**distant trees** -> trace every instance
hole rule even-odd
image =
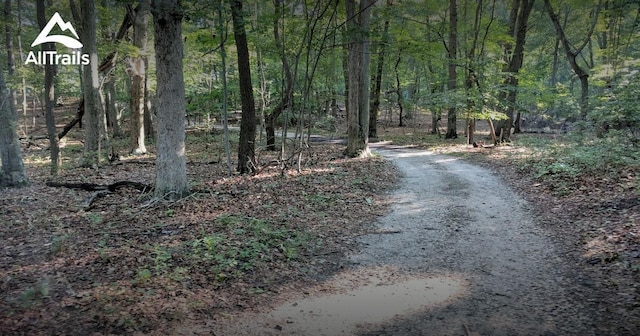
[[[147,29],[149,12],[150,0],[141,0],[136,11],[129,14],[133,16],[133,45],[135,48],[135,54],[130,56],[130,64],[128,69],[131,77],[130,111],[131,117],[131,125],[130,134],[132,154],[142,154],[146,153],[145,138],[145,107],[146,77],[147,75],[145,58],[147,50]]]
[[[4,1],[7,66],[4,79],[7,88],[23,88],[9,102],[22,100],[23,115],[27,116],[29,98],[34,125],[41,110],[46,117],[52,175],[56,175],[61,160],[58,142],[75,124],[69,123],[57,134],[53,107],[59,97],[83,97],[83,106],[74,120],[84,119],[85,166],[99,163],[97,149],[106,150],[105,123],[116,137],[129,134],[127,153],[158,153],[158,194],[187,192],[184,134],[185,113],[191,122],[220,122],[222,106],[227,102],[230,110],[242,110],[236,167],[239,173],[250,173],[256,164],[255,153],[261,149],[282,149],[279,159],[289,150],[297,154],[306,148],[304,136],[319,127],[348,138],[345,155],[356,156],[367,153],[369,137],[380,136],[378,122],[427,129],[438,135],[446,126],[445,138],[458,138],[458,125],[466,118],[465,133],[472,142],[476,119],[492,119],[503,138],[494,140],[508,142],[522,115],[554,126],[580,119],[584,130],[596,129],[601,137],[614,128],[632,134],[640,119],[635,100],[640,56],[637,24],[640,4],[632,1],[601,0],[596,2],[542,0],[411,2],[361,0],[279,1],[237,0],[215,2],[215,8],[205,1],[139,0],[131,4],[108,0],[53,3],[47,8],[43,0]],[[80,66],[65,64],[26,64],[22,41],[32,41],[55,11],[79,28],[86,53],[91,54],[91,62],[85,66],[82,79],[77,75]],[[150,13],[154,14],[153,27],[159,30],[155,43],[157,62],[145,62]],[[299,139],[285,150],[285,140],[277,146],[277,127],[288,128]],[[157,143],[144,143],[152,128],[150,111],[157,112]],[[46,52],[56,51],[56,43],[47,43],[37,47]],[[235,41],[236,54],[217,52]],[[431,113],[430,120],[412,121],[412,117]],[[176,62],[185,55],[190,65],[185,68]],[[34,127],[21,127],[25,137],[42,135],[28,134]],[[259,93],[259,121],[253,94]],[[38,25],[27,14],[34,7]],[[529,17],[537,17],[542,24],[529,24]],[[58,45],[58,55],[70,51]],[[256,130],[264,126],[266,139]],[[98,53],[107,53],[100,64]],[[230,89],[224,92],[223,77]],[[99,98],[102,89],[108,102]],[[19,36],[11,36],[14,26]],[[121,120],[122,133],[116,129]],[[11,15],[11,7],[20,7]],[[109,153],[115,161],[118,153]]]
[[[96,20],[97,20],[95,4],[93,0],[81,0],[81,6],[82,28],[81,32],[83,45],[83,53],[88,54],[90,59],[89,63],[83,66],[82,75],[85,121],[84,157],[82,164],[86,166],[96,165],[100,163],[102,152],[106,150],[106,119],[101,92],[101,84],[98,69],[99,61],[97,52],[96,29]]]
[[[56,176],[61,162],[59,142],[56,130],[56,125],[54,113],[54,107],[56,99],[55,93],[54,80],[57,66],[48,62],[44,66],[44,100],[46,124],[49,142],[51,167],[50,165],[50,172],[52,176]],[[36,4],[37,12],[37,21],[39,27],[42,31],[47,23],[45,12],[45,5],[44,0],[37,0]],[[48,42],[41,44],[42,52],[55,52],[56,48],[54,43]]]
[[[592,36],[597,24],[601,5],[601,1],[598,1],[590,15],[589,29],[586,35],[578,45],[574,47],[568,38],[549,0],[544,0],[545,8],[552,22],[570,65],[575,74],[578,78],[581,84],[580,105],[580,118],[585,121],[589,112],[589,84],[588,80],[589,74],[587,70],[580,66],[578,58],[583,50],[591,41]]]

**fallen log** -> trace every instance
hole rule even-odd
[[[78,127],[82,127],[82,123],[81,123],[84,113],[84,98],[82,98],[78,104],[76,115],[73,120],[68,123],[58,135],[58,139],[62,139],[75,125],[79,123],[81,125]]]
[[[60,182],[50,181],[45,184],[50,187],[62,187],[74,189],[79,189],[87,191],[106,191],[113,192],[120,188],[127,187],[131,187],[142,192],[147,192],[153,190],[152,186],[140,182],[130,181],[121,181],[115,182],[111,184],[104,185],[92,183],[88,183]]]

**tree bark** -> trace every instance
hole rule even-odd
[[[146,153],[145,138],[145,124],[144,120],[145,104],[146,65],[145,60],[147,41],[147,29],[150,0],[141,0],[136,13],[131,13],[133,24],[133,43],[136,48],[138,54],[130,58],[130,65],[129,69],[132,83],[131,86],[130,107],[132,122],[130,135],[132,154],[141,154]]]
[[[369,61],[369,40],[368,35],[371,0],[362,0],[360,3],[360,9],[357,15],[354,0],[347,0],[346,5],[347,19],[351,28],[348,31],[349,35],[348,68],[349,86],[347,114],[348,112],[348,139],[345,154],[350,157],[365,156],[369,155],[368,144],[369,122],[369,98],[370,94]]]
[[[24,166],[20,149],[20,145],[16,130],[18,124],[17,111],[13,100],[12,91],[6,85],[3,73],[4,72],[0,71],[0,170],[0,187],[18,187],[27,185],[29,182]],[[13,38],[10,27],[11,23],[10,17],[11,13],[11,0],[5,1],[5,29],[7,41],[9,41]],[[12,57],[8,55],[9,71],[12,72]],[[7,42],[7,53],[10,54],[10,43]]]
[[[116,97],[115,76],[110,74],[104,83],[104,93],[105,113],[107,121],[107,127],[110,131],[113,137],[120,137],[121,135],[119,114],[116,105]]]
[[[177,199],[186,196],[189,190],[186,169],[185,142],[185,97],[183,71],[183,49],[181,25],[184,13],[179,0],[154,0],[153,5],[154,37],[154,44],[156,52],[157,98],[157,146],[156,175],[154,193],[156,197]]]
[[[282,10],[280,1],[275,1],[275,10],[273,26],[274,39],[276,48],[280,54],[285,79],[284,89],[279,103],[265,118],[265,126],[267,145],[267,150],[275,151],[275,124],[277,119],[284,110],[289,107],[293,99],[294,85],[294,79],[289,62],[282,44],[279,29],[279,20]]]
[[[18,45],[18,49],[21,63],[25,61],[22,46],[22,38],[21,40],[22,32],[22,1],[18,0],[17,3],[18,8],[17,15],[18,22],[17,23],[17,33],[16,31]],[[27,120],[27,112],[28,108],[27,97],[27,90],[26,77],[23,73],[21,76],[22,86],[21,84],[22,98],[22,103],[21,101],[22,108],[22,112],[24,120],[24,128],[26,134],[28,127]]]
[[[255,135],[256,131],[255,108],[251,78],[249,53],[242,9],[242,0],[234,0],[231,5],[232,11],[232,16],[238,61],[238,68],[240,89],[242,106],[242,114],[238,154],[238,162],[237,171],[242,174],[250,172],[250,165],[255,164]]]
[[[81,4],[82,18],[83,53],[89,54],[90,58],[89,64],[83,66],[83,88],[85,119],[85,125],[84,154],[82,165],[86,166],[99,165],[102,157],[102,151],[106,144],[106,125],[104,109],[100,89],[100,81],[98,69],[98,61],[96,38],[96,23],[97,17],[94,0],[82,0]]]
[[[385,54],[387,49],[388,39],[388,33],[390,22],[391,21],[386,17],[384,24],[381,41],[377,46],[378,52],[378,56],[376,68],[376,72],[374,82],[371,101],[369,125],[369,137],[373,138],[377,137],[377,119],[380,107],[380,97]],[[387,6],[392,6],[392,0],[387,0]]]
[[[396,60],[394,68],[396,77],[396,89],[397,103],[399,111],[399,120],[398,127],[404,127],[403,118],[403,98],[402,94],[399,70],[399,65],[401,61],[401,54],[399,53],[397,60]]]
[[[457,71],[456,67],[457,57],[457,0],[450,0],[450,9],[449,33],[448,56],[449,61],[448,70],[449,75],[447,88],[450,93],[454,92],[457,86]],[[450,139],[457,138],[457,112],[454,106],[448,108],[447,123],[447,132],[444,139]]]
[[[10,79],[14,77],[15,71],[15,59],[13,51],[13,40],[12,27],[13,21],[11,13],[12,1],[10,0],[6,0],[4,8],[5,38],[5,44],[7,56],[7,73]],[[17,116],[17,102],[15,93],[13,89],[9,86],[7,86],[8,91],[7,92],[9,98],[8,102],[11,113]]]
[[[512,129],[514,125],[514,113],[516,104],[517,92],[517,88],[519,83],[518,74],[523,64],[528,19],[534,4],[535,0],[514,0],[509,23],[509,34],[515,38],[515,43],[513,46],[513,51],[511,54],[512,46],[509,42],[505,46],[505,60],[507,63],[504,70],[507,74],[504,84],[506,87],[506,92],[501,94],[500,101],[506,101],[507,106],[504,112],[507,116],[507,120],[501,120],[498,127],[501,137],[499,141],[504,142],[510,142],[510,137]]]
[[[48,63],[44,66],[45,71],[44,86],[45,116],[50,149],[50,157],[51,163],[50,172],[52,176],[56,176],[61,162],[59,145],[56,128],[54,113],[55,98],[54,79],[56,71],[56,66]],[[45,5],[44,0],[37,0],[36,4],[38,25],[42,31],[47,23],[45,16]],[[51,51],[55,52],[56,48],[55,43],[43,43],[41,46],[43,52]]]

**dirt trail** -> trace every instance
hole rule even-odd
[[[222,330],[217,330],[216,335],[462,335],[607,335],[606,330],[598,330],[599,321],[593,312],[595,303],[580,300],[580,292],[591,284],[572,272],[557,246],[531,218],[523,201],[489,170],[449,156],[387,146],[377,146],[374,150],[395,163],[403,174],[399,187],[392,195],[394,202],[391,213],[380,219],[378,232],[360,237],[363,248],[359,254],[350,256],[351,269],[319,287],[299,295],[264,313],[242,316]]]

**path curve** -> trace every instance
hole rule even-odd
[[[358,238],[363,247],[359,254],[349,256],[353,267],[350,272],[336,275],[329,286],[340,294],[322,295],[322,289],[287,302],[267,312],[238,320],[234,325],[215,334],[288,335],[470,335],[545,335],[606,335],[602,330],[596,331],[596,317],[580,298],[581,286],[589,286],[588,281],[573,273],[554,242],[532,219],[526,203],[490,170],[453,157],[386,145],[373,145],[373,150],[396,164],[402,174],[399,187],[392,193],[393,205],[390,213],[379,220],[377,232]]]

